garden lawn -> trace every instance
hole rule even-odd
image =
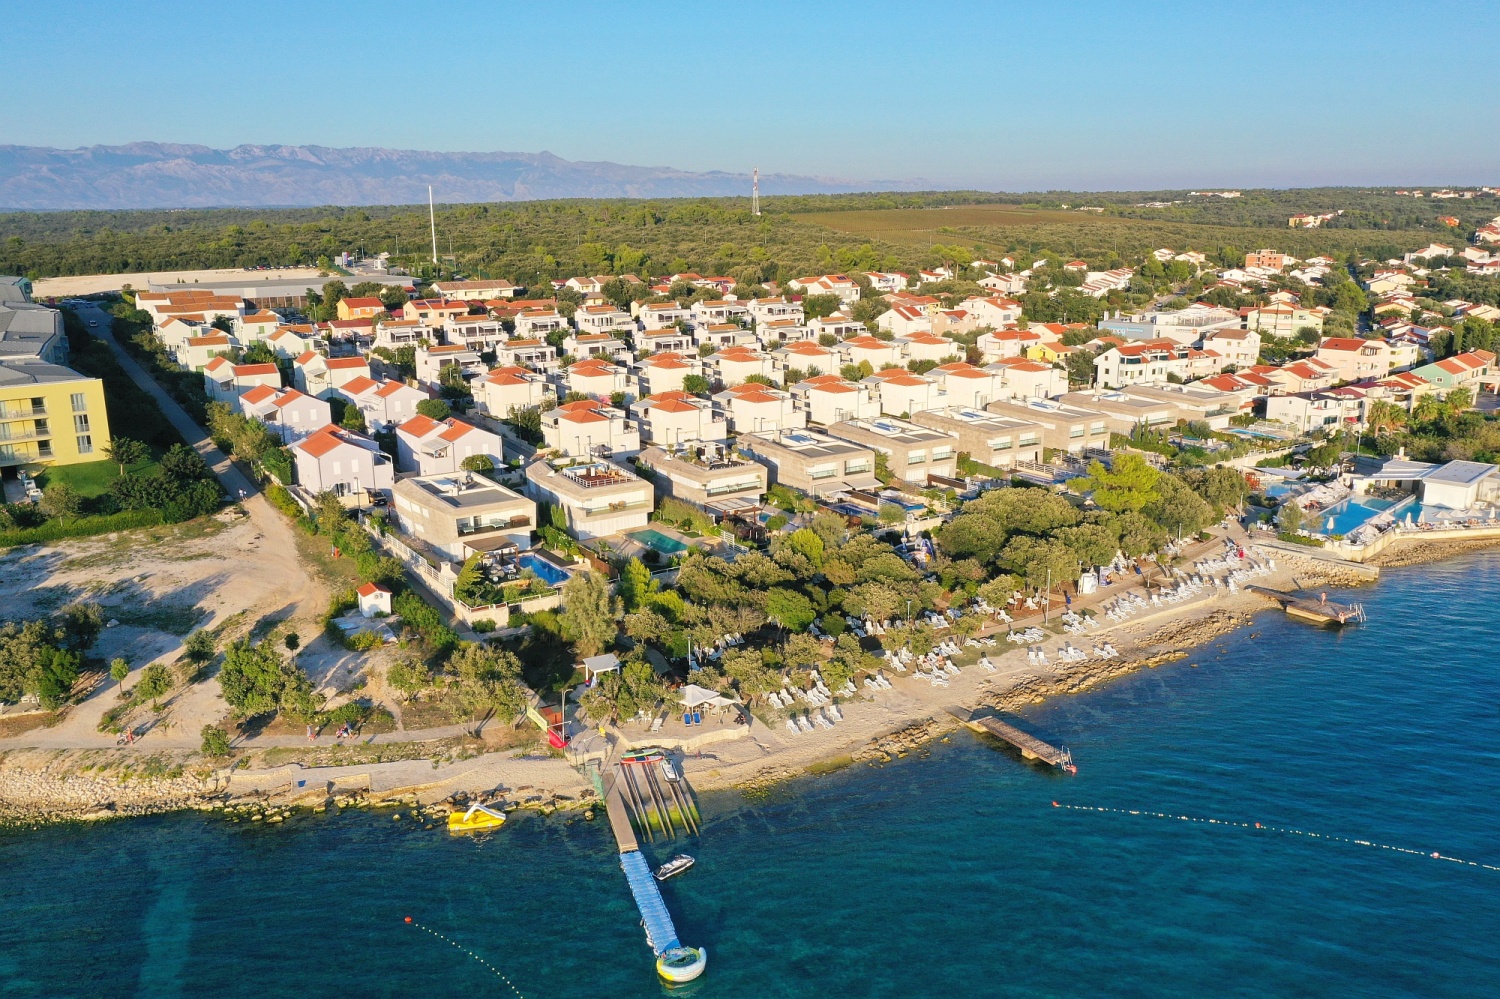
[[[50,484],[60,482],[69,485],[80,495],[86,498],[101,496],[108,492],[111,483],[119,477],[120,468],[115,462],[106,459],[68,465],[49,466],[37,474],[38,484],[43,488]],[[151,475],[157,467],[154,459],[128,466],[126,471],[139,475]]]

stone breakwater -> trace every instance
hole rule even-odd
[[[196,807],[221,790],[223,777],[211,769],[189,770],[178,764],[149,759],[125,765],[98,766],[98,753],[75,754],[30,752],[7,754],[0,762],[0,824],[31,825],[48,822],[86,820],[151,814]]]
[[[1457,539],[1423,540],[1419,538],[1402,542],[1373,557],[1369,564],[1382,567],[1402,567],[1432,562],[1473,551],[1490,548],[1500,545],[1500,538],[1493,538],[1469,540]]]

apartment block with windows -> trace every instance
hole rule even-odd
[[[911,418],[914,423],[948,433],[956,438],[958,450],[969,455],[975,461],[997,468],[1009,468],[1020,462],[1040,462],[1042,455],[1041,426],[1033,421],[967,407],[952,407],[914,413]]]
[[[873,449],[808,429],[742,434],[735,440],[739,450],[767,467],[771,483],[784,485],[814,496],[827,496],[834,493],[878,488],[880,484],[874,473],[875,458]]]
[[[853,420],[836,423],[827,430],[834,437],[868,447],[887,456],[887,466],[891,475],[908,483],[925,486],[930,475],[953,478],[956,471],[957,439],[946,432],[890,417],[881,417],[869,420]]]
[[[102,460],[111,439],[102,380],[86,377],[59,364],[31,363],[0,364],[0,467],[31,465],[63,465]]]

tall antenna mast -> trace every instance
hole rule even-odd
[[[759,203],[758,166],[753,171],[752,206],[752,215],[757,217],[761,215]]]
[[[435,215],[433,203],[433,191],[431,185],[429,185],[429,210],[431,231],[432,249],[432,261],[435,266],[438,262],[438,255],[436,239],[435,222]]]

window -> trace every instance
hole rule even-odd
[[[932,449],[932,459],[935,461],[946,460],[952,456],[953,450],[951,446],[943,446]]]
[[[866,459],[861,459],[845,463],[845,474],[858,474],[868,472],[870,468],[870,462]]]
[[[924,448],[923,450],[912,450],[908,452],[907,461],[907,465],[917,465],[926,462],[926,452]]]
[[[75,431],[77,433],[88,433],[90,430],[90,423],[88,414],[75,414],[73,418]]]
[[[1071,428],[1069,434],[1070,438],[1082,438],[1085,434],[1085,429],[1083,425],[1078,425]]]
[[[92,439],[90,435],[81,435],[76,438],[77,448],[79,454],[89,454],[93,452]]]
[[[36,434],[41,435],[48,435],[50,431],[48,420],[44,419],[38,419],[34,421],[34,429]]]
[[[1101,421],[1090,424],[1090,434],[1095,435],[1101,434],[1105,432],[1105,423]]]
[[[52,457],[52,444],[50,440],[42,440],[38,442],[38,457]]]
[[[45,399],[41,397],[35,397],[30,400],[30,405],[32,413],[46,413]]]
[[[86,397],[84,393],[72,393],[71,400],[72,409],[75,413],[82,412],[87,408],[86,401]]]
[[[1033,433],[1031,434],[1025,434],[1020,437],[1019,446],[1026,447],[1031,446],[1035,446],[1039,443],[1039,439],[1037,435]]]

